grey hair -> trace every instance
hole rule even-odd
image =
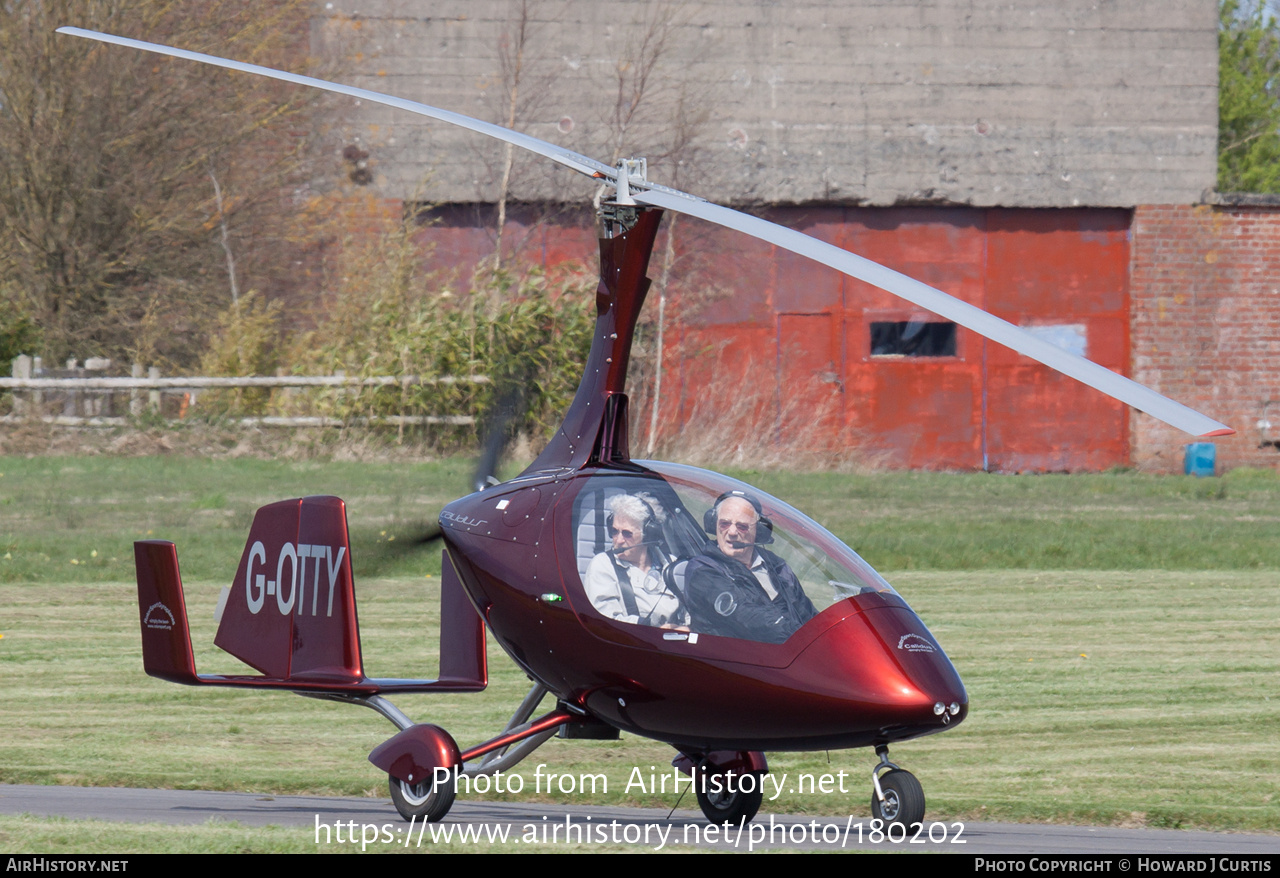
[[[609,499],[605,504],[613,515],[621,515],[638,523],[643,527],[651,521],[655,521],[661,524],[666,516],[657,500],[649,494],[641,492],[634,495],[628,494],[619,494]]]

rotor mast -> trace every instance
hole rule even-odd
[[[606,180],[615,187],[614,197],[598,204],[597,220],[600,255],[600,279],[596,295],[597,317],[591,346],[580,385],[559,431],[526,472],[541,471],[563,467],[579,467],[589,461],[624,463],[630,462],[627,423],[628,406],[625,385],[635,327],[650,285],[646,272],[663,211],[636,202],[631,193],[632,184],[645,185],[646,159],[620,159],[615,180]]]

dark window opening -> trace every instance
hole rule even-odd
[[[936,357],[956,357],[956,324],[948,322],[897,321],[893,322],[871,322],[871,356]]]

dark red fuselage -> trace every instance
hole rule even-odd
[[[892,589],[864,588],[825,607],[782,644],[765,643],[650,627],[606,618],[590,604],[582,583],[578,540],[583,494],[611,484],[648,486],[690,506],[732,488],[750,488],[715,473],[669,464],[631,461],[627,447],[625,379],[633,328],[648,285],[645,273],[661,212],[640,211],[631,225],[603,222],[596,334],[581,385],[560,431],[536,461],[516,479],[453,502],[440,519],[449,557],[472,601],[501,645],[521,667],[563,701],[623,730],[670,743],[685,751],[828,749],[882,744],[941,731],[965,719],[968,700],[956,670],[916,615]],[[853,558],[843,570],[863,564],[847,547],[791,508],[773,500],[769,513],[783,516],[816,554]]]

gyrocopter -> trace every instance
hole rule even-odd
[[[277,502],[259,509],[233,582],[220,601],[217,645],[260,672],[253,676],[199,675],[195,669],[175,544],[156,540],[135,543],[144,662],[147,673],[176,683],[284,690],[372,707],[400,730],[370,753],[370,762],[388,774],[392,799],[404,819],[440,820],[454,803],[457,776],[506,772],[552,736],[611,739],[625,731],[672,745],[676,769],[691,777],[701,811],[713,822],[751,820],[761,803],[767,752],[872,747],[879,758],[871,772],[873,817],[909,826],[923,820],[926,801],[919,781],[889,760],[888,745],[953,728],[966,718],[969,702],[960,678],[935,638],[893,588],[853,551],[800,511],[737,480],[680,464],[632,460],[628,443],[627,368],[636,322],[649,285],[646,270],[662,213],[675,211],[751,235],[869,283],[1019,352],[1195,436],[1227,435],[1232,429],[936,289],[812,237],[648,181],[644,159],[626,159],[612,166],[477,119],[375,92],[173,48],[67,27],[59,32],[324,89],[427,116],[520,146],[602,182],[613,193],[598,206],[600,276],[594,337],[579,388],[559,430],[532,465],[511,481],[489,485],[446,506],[439,518],[444,545],[439,679],[368,678],[362,664],[344,502],[331,496]],[[486,686],[485,628],[534,683],[503,732],[465,750],[439,725],[416,724],[387,699],[396,693],[477,692]],[[547,694],[554,698],[553,710],[533,716]]]

